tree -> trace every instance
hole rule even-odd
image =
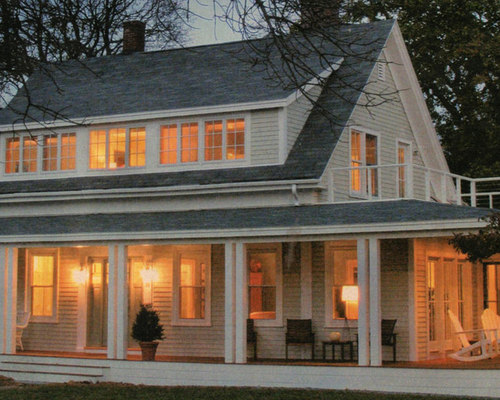
[[[80,60],[86,58],[120,53],[122,44],[122,26],[125,21],[138,20],[146,22],[146,36],[154,48],[165,48],[181,42],[185,36],[186,28],[180,13],[182,0],[145,0],[141,1],[125,0],[0,0],[0,91],[4,105],[10,99],[11,92],[24,85],[27,77],[37,68],[45,68],[46,63],[52,63],[71,59]]]
[[[480,261],[488,258],[495,254],[500,253],[500,213],[496,212],[483,220],[488,221],[488,225],[476,234],[455,234],[453,238],[450,241],[456,250],[466,254],[468,259],[472,262]]]
[[[431,1],[409,0],[353,0],[345,14],[351,21],[374,20],[397,17],[411,57],[445,152],[451,170],[456,173],[472,176],[500,175],[500,102],[500,9],[498,0],[435,0]]]

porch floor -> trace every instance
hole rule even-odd
[[[383,362],[383,367],[394,368],[444,369],[481,370],[481,369],[490,370],[500,369],[500,356],[492,359],[483,360],[471,362],[462,362],[449,358],[445,358],[423,361],[411,362],[407,361],[389,362],[390,361]],[[311,360],[299,359],[295,360],[271,359],[259,359],[257,360],[248,359],[248,364],[277,365],[324,366],[353,367],[358,367],[357,362],[336,362],[320,360]],[[106,355],[102,353],[72,352],[42,351],[18,351],[15,355],[24,356],[53,357],[91,359],[106,359]],[[202,357],[174,356],[156,355],[156,361],[163,362],[171,362],[217,364],[224,364],[224,359],[221,357]],[[129,354],[126,359],[132,361],[137,361],[141,359],[140,354]]]

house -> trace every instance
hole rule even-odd
[[[500,257],[484,265],[473,265],[447,243],[453,233],[474,230],[484,226],[489,209],[472,207],[494,195],[480,191],[480,181],[450,174],[396,21],[344,27],[338,34],[370,38],[363,46],[374,57],[333,56],[328,65],[311,62],[311,68],[326,79],[322,87],[309,80],[301,91],[271,83],[264,69],[249,65],[240,57],[248,44],[240,42],[154,52],[127,47],[127,54],[63,63],[36,73],[28,80],[32,121],[19,118],[27,103],[23,89],[0,114],[0,244],[2,249],[0,283],[0,373],[26,380],[52,381],[81,380],[183,385],[237,385],[341,388],[480,395],[500,395],[497,371],[453,371],[453,383],[442,384],[450,370],[338,367],[321,360],[322,341],[338,331],[344,340],[358,340],[356,365],[378,367],[391,358],[392,349],[381,346],[381,319],[396,319],[397,360],[408,363],[444,358],[458,346],[445,311],[454,310],[465,329],[478,328],[483,307],[499,308]],[[141,303],[151,304],[160,314],[166,335],[157,352],[164,362],[137,362],[138,346],[130,337],[130,326]],[[284,362],[286,319],[311,319],[318,363],[301,363],[311,357],[308,346],[288,346],[292,364]],[[248,362],[253,350],[246,340],[247,318],[253,319],[258,340],[258,361]],[[16,318],[31,313],[20,342],[16,341]],[[391,99],[369,109],[369,93],[387,94]],[[335,117],[335,125],[322,110],[329,110]],[[312,108],[309,98],[318,99]]]

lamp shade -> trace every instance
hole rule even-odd
[[[348,301],[355,301],[357,302],[359,298],[358,286],[354,285],[348,285],[342,287],[341,298],[341,300],[345,302]]]

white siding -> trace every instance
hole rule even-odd
[[[275,164],[279,162],[279,129],[278,112],[277,108],[272,110],[258,111],[254,111],[251,116],[250,143],[251,148],[250,149],[251,165],[271,164]]]

